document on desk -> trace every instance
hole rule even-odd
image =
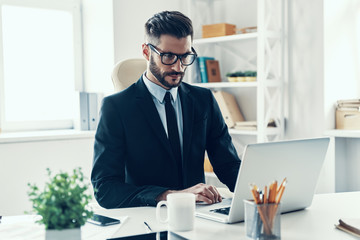
[[[342,218],[344,219],[339,219],[339,224],[335,225],[335,227],[343,231],[353,235],[357,237],[360,237],[360,218],[358,219]]]

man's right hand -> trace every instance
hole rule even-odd
[[[215,203],[223,201],[222,200],[221,196],[216,188],[216,187],[202,183],[193,186],[189,188],[182,190],[176,190],[178,191],[172,190],[168,190],[158,196],[156,200],[158,202],[162,200],[166,200],[167,195],[171,193],[191,193],[195,194],[196,203],[197,202],[204,202],[210,204]]]

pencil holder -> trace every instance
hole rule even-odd
[[[247,238],[248,237],[252,239],[266,240],[281,239],[281,234],[280,203],[278,204],[274,203],[258,204],[251,200],[244,200],[245,218],[245,226]]]

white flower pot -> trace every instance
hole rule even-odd
[[[76,228],[74,229],[55,230],[46,230],[46,240],[81,240],[81,230],[80,228]]]

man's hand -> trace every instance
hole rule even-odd
[[[223,201],[222,200],[221,196],[217,190],[214,186],[201,183],[198,184],[193,186],[189,188],[182,190],[174,191],[176,190],[170,190],[166,191],[158,196],[156,200],[158,202],[162,200],[166,200],[167,195],[171,193],[191,193],[195,194],[196,203],[197,202],[204,202],[210,204],[215,203]]]

